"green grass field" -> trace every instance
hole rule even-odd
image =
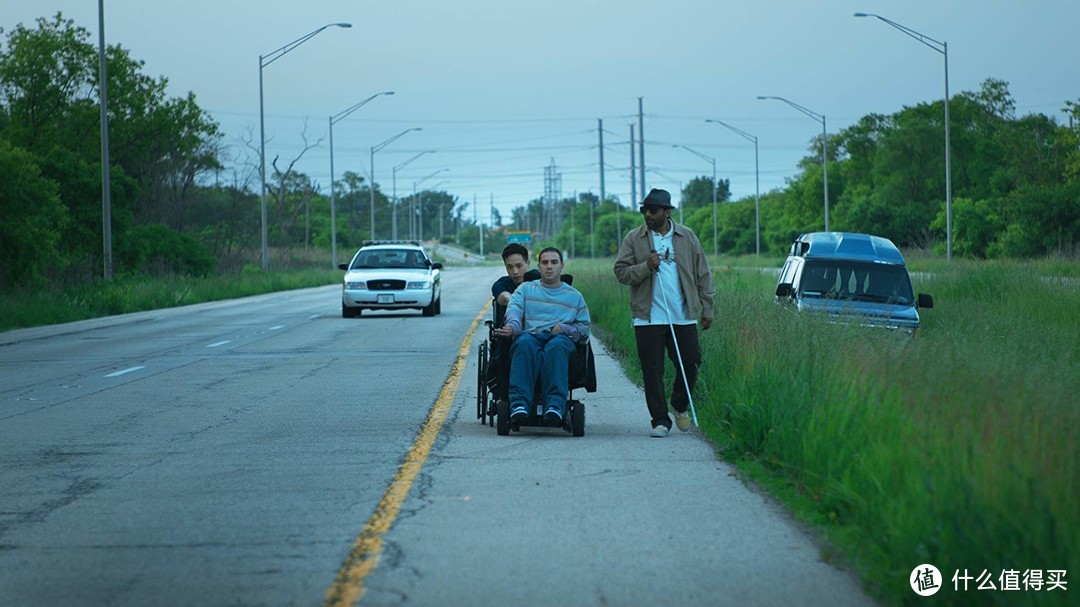
[[[832,547],[823,556],[844,561],[861,575],[869,591],[889,604],[1009,604],[1056,605],[1077,604],[1070,591],[984,591],[953,592],[951,579],[957,568],[977,577],[984,569],[997,578],[1007,570],[1065,570],[1076,576],[1080,562],[1080,284],[1046,278],[1059,262],[1036,264],[969,263],[933,268],[934,273],[914,279],[916,290],[933,294],[936,308],[922,311],[923,327],[916,339],[874,330],[836,326],[797,315],[773,303],[774,273],[723,266],[714,266],[717,282],[716,324],[702,338],[705,359],[694,401],[702,429],[722,456],[783,501],[803,520],[824,531]],[[615,282],[610,261],[575,261],[569,269],[586,298],[599,333],[622,358],[632,378],[639,379],[626,288]],[[920,563],[934,563],[946,577],[946,587],[930,600],[918,596],[909,588],[907,576]]]

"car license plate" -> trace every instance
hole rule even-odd
[[[376,297],[378,297],[378,304],[394,304],[394,296],[391,294],[380,294]]]

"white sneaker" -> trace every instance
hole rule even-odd
[[[681,413],[675,412],[675,423],[678,429],[682,432],[687,432],[689,429],[691,424],[691,420],[689,415],[686,411]]]
[[[669,430],[666,426],[662,425],[657,425],[653,427],[649,437],[658,438],[662,438],[668,436]]]

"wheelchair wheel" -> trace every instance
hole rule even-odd
[[[497,402],[496,407],[497,434],[501,436],[505,436],[509,434],[510,430],[510,405],[508,401],[500,398]]]
[[[571,426],[572,436],[577,437],[582,437],[585,433],[585,409],[584,404],[579,401],[574,400],[569,402],[570,408]]]
[[[488,358],[488,345],[487,341],[481,342],[478,354],[477,377],[477,416],[481,424],[485,423],[485,419],[487,395],[487,389],[486,382]]]

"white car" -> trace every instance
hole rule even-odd
[[[342,302],[342,317],[347,318],[359,316],[363,310],[395,310],[414,309],[421,310],[423,316],[433,316],[441,312],[441,263],[433,262],[419,243],[414,241],[370,241],[365,243],[348,264],[339,264],[339,268],[346,271],[343,281]]]

